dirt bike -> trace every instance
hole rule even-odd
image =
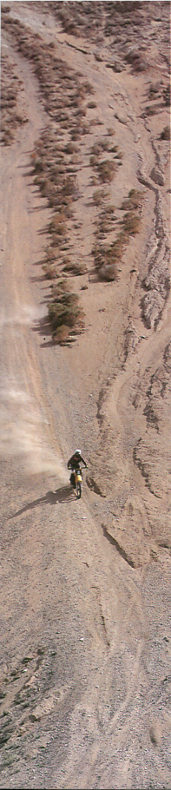
[[[81,491],[82,477],[82,471],[80,468],[77,470],[73,470],[75,471],[71,472],[70,479],[71,484],[74,489],[76,493],[76,496],[78,499],[81,498],[81,494],[82,490]]]

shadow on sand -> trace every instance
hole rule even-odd
[[[48,504],[55,505],[57,502],[60,503],[72,501],[75,496],[73,490],[69,484],[60,488],[55,491],[48,491],[44,496],[37,499],[27,504],[19,510],[14,513],[10,516],[9,515],[9,520],[15,517],[20,515],[29,510],[33,509],[40,504]]]

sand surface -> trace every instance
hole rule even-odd
[[[8,100],[5,108],[1,171],[2,194],[1,345],[0,417],[1,423],[1,539],[2,543],[1,600],[1,780],[1,788],[64,788],[165,789],[170,787],[168,687],[169,677],[169,517],[170,425],[169,374],[170,309],[169,290],[169,140],[161,134],[169,125],[169,109],[166,97],[168,82],[168,3],[56,3],[20,2],[2,3],[2,68]],[[33,154],[46,129],[54,135],[61,148],[64,167],[68,161],[65,150],[75,123],[77,127],[75,160],[69,166],[76,185],[65,242],[57,261],[57,276],[61,275],[66,253],[73,263],[84,263],[85,271],[79,275],[63,273],[84,312],[84,327],[63,346],[53,342],[47,319],[48,304],[52,296],[52,285],[43,268],[53,210],[45,190],[44,197],[35,178]],[[117,263],[117,277],[112,281],[99,279],[95,262],[95,244],[111,245],[123,228],[124,202],[132,189],[142,194],[142,206],[133,213],[140,218],[138,233],[131,233]],[[70,488],[66,462],[76,446],[80,446],[89,468],[83,475],[82,499],[78,502]],[[113,179],[99,182],[99,152],[94,163],[92,148],[107,141],[100,159],[117,160]],[[93,196],[96,189],[104,192],[100,205],[96,205]],[[43,153],[45,166],[52,158],[48,144]],[[107,206],[113,209],[112,219],[106,219]],[[70,75],[70,87],[62,69]],[[72,100],[77,90],[76,111]],[[129,10],[120,12],[120,6],[129,6]]]

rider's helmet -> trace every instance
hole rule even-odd
[[[81,450],[80,449],[76,449],[74,455],[81,456]]]

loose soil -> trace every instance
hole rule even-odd
[[[23,1],[2,3],[3,100],[1,182],[2,186],[1,387],[1,481],[2,541],[0,733],[2,788],[134,788],[169,788],[169,724],[168,701],[170,540],[169,535],[169,425],[170,403],[169,192],[168,77],[168,3],[91,3],[67,3]],[[83,321],[64,331],[59,345],[48,320],[48,306],[57,299],[61,278],[66,292],[77,294]],[[83,475],[83,496],[78,502],[70,488],[66,462],[76,446],[80,446],[89,468]],[[50,223],[63,211],[61,234]]]

